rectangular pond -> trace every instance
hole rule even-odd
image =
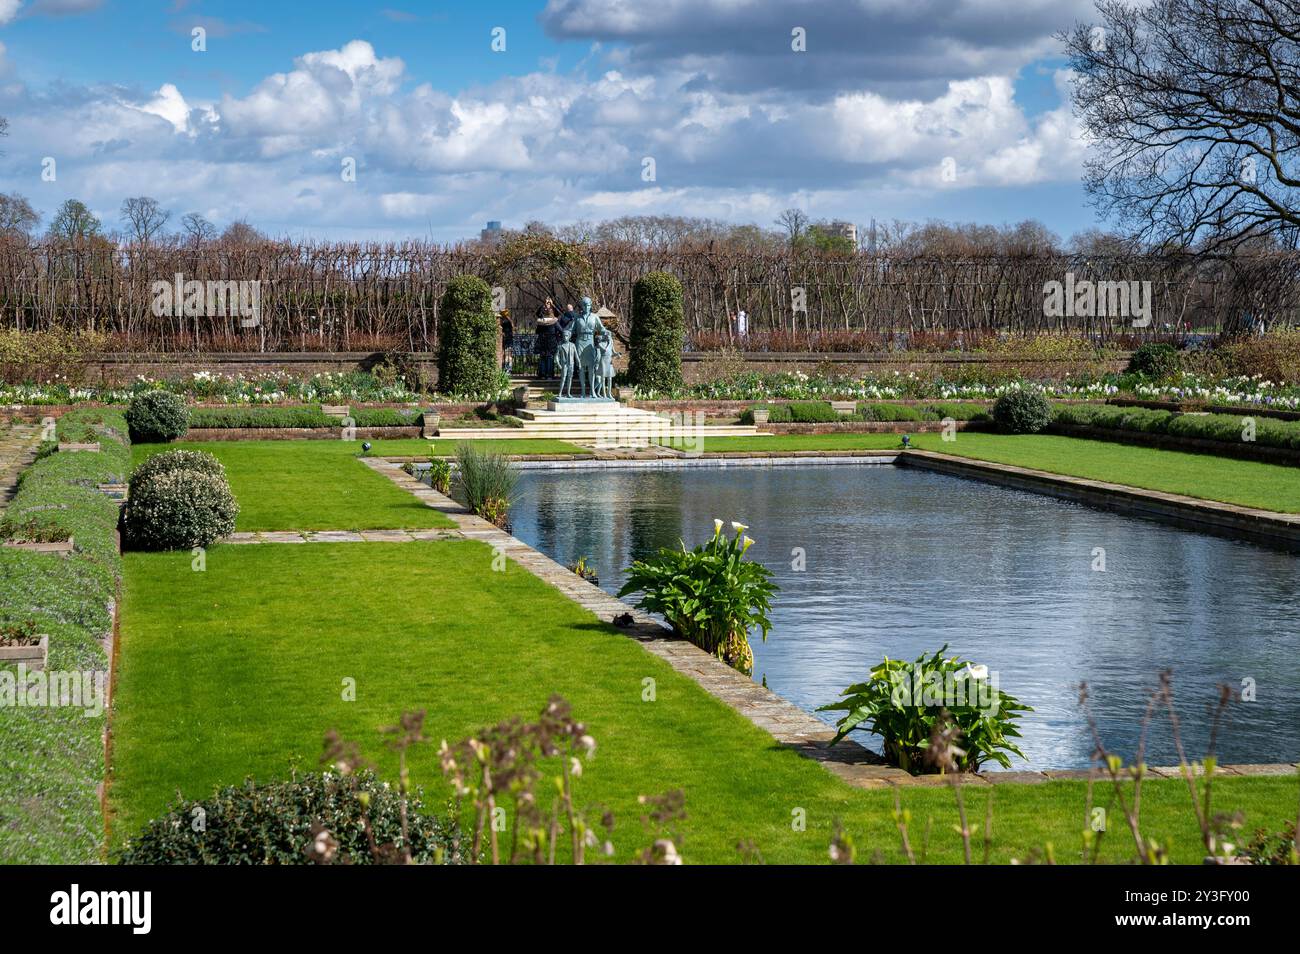
[[[1300,562],[1290,554],[1161,525],[1019,490],[888,465],[525,471],[511,516],[514,535],[567,566],[585,555],[598,568],[601,588],[616,593],[631,562],[684,539],[689,547],[708,539],[715,518],[747,524],[756,542],[749,555],[772,569],[779,585],[770,639],[756,644],[754,677],[809,712],[832,700],[886,656],[909,659],[941,647],[999,673],[1001,688],[1036,708],[1022,722],[1027,768],[1087,768],[1093,743],[1078,703],[1078,684],[1086,679],[1107,747],[1131,760],[1150,691],[1161,668],[1171,668],[1188,756],[1203,754],[1218,683],[1254,687],[1254,700],[1235,704],[1217,745],[1221,764],[1300,760]],[[1153,725],[1146,762],[1177,764],[1167,717]],[[862,743],[876,748],[879,740],[855,732]]]

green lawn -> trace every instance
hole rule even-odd
[[[1300,512],[1300,469],[1288,466],[1053,435],[1010,435],[976,432],[958,432],[955,440],[945,443],[940,434],[913,434],[912,444],[921,449],[1043,470],[1054,473],[1111,482],[1285,513]],[[830,434],[822,435],[774,435],[767,437],[706,438],[703,448],[705,452],[875,449],[899,447],[900,437],[894,434]]]
[[[423,505],[417,499],[359,461],[360,445],[355,442],[320,440],[223,441],[178,443],[165,445],[137,445],[132,448],[135,464],[162,450],[181,448],[207,451],[218,457],[226,468],[240,511],[236,526],[239,531],[284,530],[436,528],[453,525],[443,514]]]
[[[115,691],[109,804],[114,845],[164,809],[177,791],[194,798],[249,775],[266,780],[317,767],[323,733],[338,728],[392,777],[395,762],[376,734],[406,709],[425,708],[428,746],[413,759],[417,780],[433,789],[432,806],[446,793],[436,767],[436,742],[453,741],[509,715],[535,716],[551,692],[567,696],[600,745],[578,787],[580,803],[608,805],[619,819],[614,838],[621,860],[645,844],[635,796],[680,788],[686,793],[685,858],[697,862],[737,861],[736,844],[750,838],[768,862],[824,862],[832,821],[841,817],[863,857],[899,860],[890,791],[856,791],[773,740],[704,691],[516,565],[494,573],[490,548],[474,540],[395,544],[304,544],[217,548],[208,555],[206,572],[192,572],[190,554],[127,554],[120,665]],[[970,812],[982,823],[984,799],[994,791],[994,861],[1021,858],[1051,842],[1060,861],[1074,858],[1085,808],[1082,783],[1050,783],[968,791]],[[1184,784],[1166,780],[1143,787],[1145,826],[1183,862],[1197,863],[1202,855]],[[1282,778],[1224,780],[1217,786],[1216,811],[1244,810],[1248,828],[1294,819],[1300,781]],[[903,792],[918,845],[930,820],[929,860],[955,861],[960,858],[951,793],[929,788]],[[1105,856],[1115,861],[1131,858],[1131,843],[1114,813]],[[657,680],[657,702],[642,702],[644,678]],[[356,702],[342,701],[344,679],[355,679]],[[808,830],[796,831],[791,818],[805,811]]]

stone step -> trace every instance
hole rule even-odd
[[[730,427],[722,426],[699,429],[669,426],[657,427],[621,427],[601,426],[567,427],[553,425],[539,428],[489,428],[441,429],[437,438],[443,440],[516,439],[552,439],[583,442],[593,440],[610,440],[621,437],[652,437],[656,439],[710,437],[754,436],[768,436],[751,427],[739,426]]]

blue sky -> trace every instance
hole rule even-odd
[[[1096,224],[1078,182],[1084,150],[1063,95],[1067,78],[1052,33],[1088,16],[1087,2],[1035,0],[658,0],[655,4],[592,0],[480,3],[215,2],[199,0],[0,0],[0,111],[12,124],[0,163],[0,190],[23,193],[46,218],[65,197],[83,198],[113,229],[122,197],[153,194],[176,215],[197,210],[219,225],[244,217],[270,233],[380,239],[418,235],[448,241],[474,234],[489,217],[517,226],[534,217],[556,224],[642,212],[693,214],[768,225],[781,208],[800,205],[816,218],[1011,221],[1037,217],[1064,236]],[[191,50],[191,29],[207,29],[207,51]],[[505,28],[505,52],[490,48],[495,27]],[[805,32],[806,50],[791,50],[793,30]],[[51,182],[40,173],[51,157],[58,173]],[[358,169],[354,182],[339,175],[349,160]],[[654,180],[643,176],[646,158],[654,159]]]

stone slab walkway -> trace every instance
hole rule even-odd
[[[19,475],[33,463],[40,440],[40,426],[15,421],[10,425],[0,425],[0,513],[2,513],[14,495]]]
[[[238,532],[222,539],[222,543],[240,545],[270,543],[334,543],[357,542],[407,542],[420,540],[458,539],[464,537],[459,531],[444,529],[424,529],[420,530],[366,530],[354,531],[332,530],[304,531],[272,531]]]

